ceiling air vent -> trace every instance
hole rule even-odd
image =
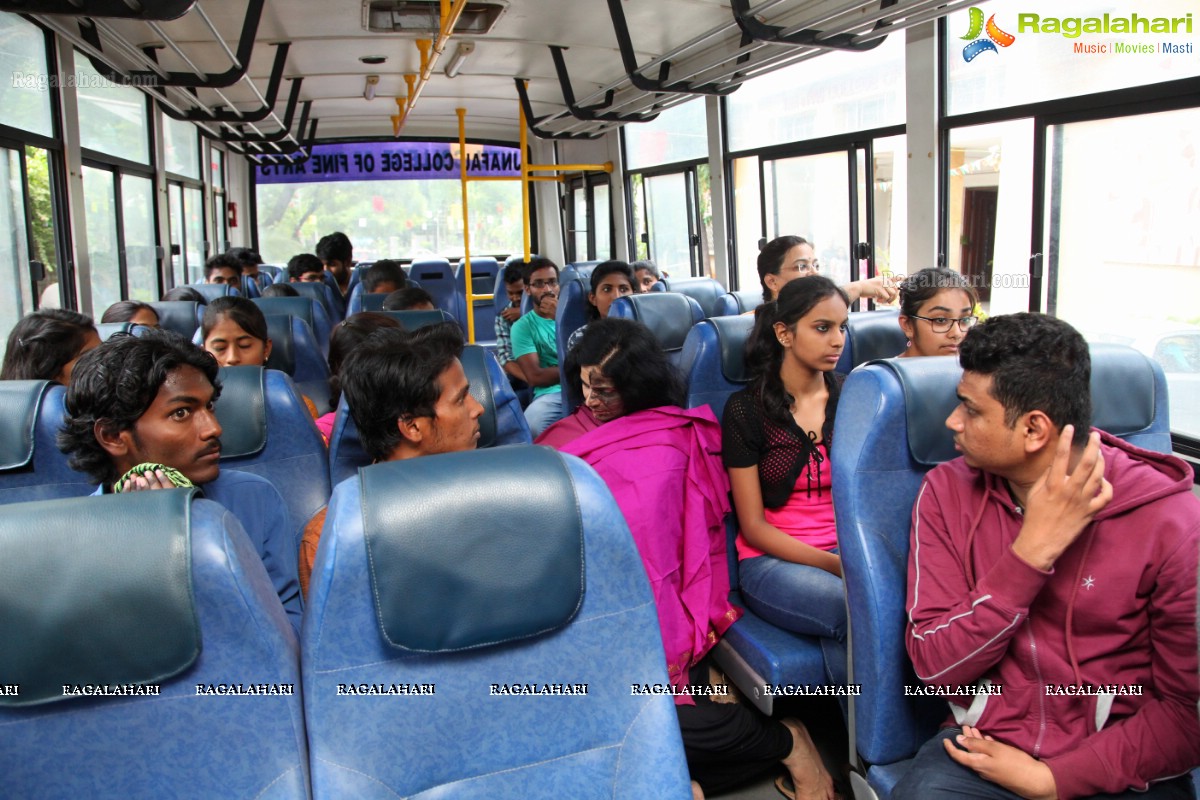
[[[363,26],[367,31],[383,33],[408,33],[433,36],[439,29],[440,0],[367,0],[363,5]],[[505,3],[476,1],[468,2],[454,30],[456,34],[480,35],[488,33],[506,9]]]

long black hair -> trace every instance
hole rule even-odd
[[[686,389],[680,374],[670,362],[650,330],[641,322],[611,317],[589,323],[576,346],[567,355],[564,362],[564,371],[572,388],[578,395],[582,395],[581,369],[585,366],[598,366],[604,376],[610,379],[623,402],[626,414],[666,405],[683,406],[686,402]]]
[[[65,365],[77,357],[90,335],[96,332],[92,319],[80,313],[65,309],[46,309],[29,313],[14,326],[8,338],[3,364],[0,368],[0,380],[55,380],[61,373]]]
[[[820,302],[834,296],[840,297],[849,308],[850,301],[846,293],[832,281],[822,276],[809,276],[788,282],[781,290],[778,299],[764,304],[757,309],[754,327],[747,344],[746,366],[751,378],[751,390],[760,398],[767,417],[778,424],[786,427],[792,423],[791,409],[794,399],[784,388],[781,376],[784,347],[780,344],[775,331],[775,324],[781,322],[789,328],[806,315]]]

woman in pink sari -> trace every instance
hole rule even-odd
[[[726,551],[725,520],[730,510],[728,479],[721,460],[721,428],[708,406],[685,410],[685,385],[648,329],[636,321],[610,318],[591,322],[564,361],[565,375],[585,401],[575,413],[549,427],[536,441],[584,459],[597,470],[614,495],[635,540],[653,590],[683,738],[696,793],[725,790],[783,762],[802,798],[833,798],[832,784],[803,725],[797,720],[770,721],[738,703],[715,703],[704,693],[709,680],[707,654],[741,612],[727,600],[730,590]]]

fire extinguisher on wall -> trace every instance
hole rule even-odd
[[[228,224],[230,228],[234,228],[238,227],[237,214],[237,205],[234,201],[227,204],[228,212],[227,210],[228,218]]]

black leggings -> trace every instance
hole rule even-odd
[[[765,717],[739,703],[715,703],[706,697],[696,697],[696,705],[676,705],[677,712],[691,778],[700,784],[705,793],[719,792],[750,780],[775,767],[790,753],[793,745],[791,731],[781,723]]]

